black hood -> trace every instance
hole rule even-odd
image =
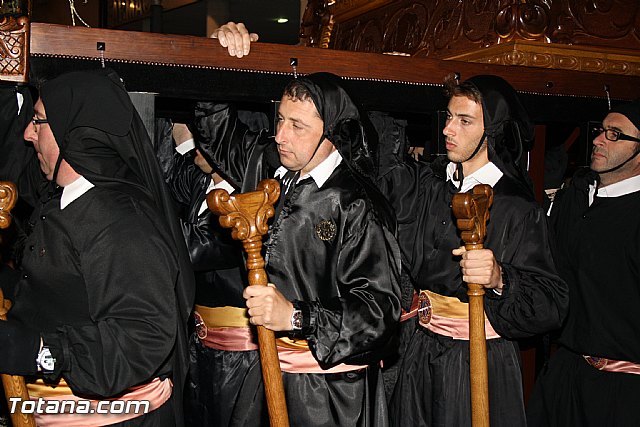
[[[635,127],[640,131],[640,99],[627,103],[623,103],[612,107],[610,113],[618,113],[623,115],[628,118]]]
[[[99,70],[67,73],[45,83],[40,90],[41,96],[49,123],[60,149],[61,156],[81,175],[97,187],[105,187],[150,201],[152,210],[148,216],[170,247],[174,248],[179,274],[175,281],[175,289],[180,323],[173,358],[173,369],[174,393],[180,394],[186,373],[186,324],[194,302],[195,288],[191,265],[172,200],[164,182],[162,173],[146,130],[127,93],[121,80],[113,70]]]
[[[531,180],[526,170],[526,153],[532,149],[534,140],[534,127],[514,88],[502,78],[490,75],[479,75],[466,80],[475,86],[482,95],[482,104],[485,134],[487,138],[488,154],[489,160],[495,164],[503,173],[517,180],[527,188],[531,195],[533,195],[533,188]]]
[[[330,73],[316,73],[298,78],[299,83],[303,84],[310,93],[311,99],[323,121],[323,138],[327,138],[334,145],[353,174],[366,191],[381,219],[390,230],[395,231],[395,216],[383,195],[379,191],[375,184],[375,174],[374,161],[367,144],[358,109],[351,98],[340,84],[340,77]]]

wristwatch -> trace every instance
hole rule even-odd
[[[297,331],[301,330],[302,329],[303,319],[303,315],[302,311],[294,306],[294,309],[291,316],[291,322],[292,330]]]
[[[38,368],[44,372],[47,373],[53,372],[55,365],[56,359],[52,355],[48,346],[43,346],[38,355],[36,361]]]

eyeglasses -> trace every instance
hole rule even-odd
[[[633,137],[613,129],[605,129],[601,126],[597,126],[592,129],[594,139],[595,138],[604,132],[606,139],[610,141],[626,140],[640,143],[640,138]]]
[[[37,132],[37,128],[38,129],[36,125],[46,124],[50,123],[48,121],[48,119],[38,119],[34,117],[31,121],[33,123],[35,131]]]

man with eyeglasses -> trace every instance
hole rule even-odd
[[[22,199],[34,208],[27,227],[19,265],[20,279],[12,296],[13,306],[6,321],[0,321],[0,373],[29,376],[27,387],[32,398],[45,402],[78,401],[88,410],[83,414],[35,410],[37,425],[184,426],[181,399],[187,365],[186,322],[192,307],[194,288],[191,266],[171,199],[145,129],[119,77],[111,69],[100,70],[66,73],[40,85],[40,98],[32,107],[29,96],[24,96],[19,119],[0,141],[0,179],[16,182]],[[128,403],[120,413],[107,414],[100,410],[107,398]],[[0,125],[20,111],[9,93]],[[26,125],[23,136],[35,150],[17,138],[20,127]],[[134,409],[136,400],[146,406]]]
[[[570,305],[569,314],[559,337],[560,347],[538,381],[528,408],[528,420],[530,426],[629,426],[638,424],[637,405],[640,391],[640,327],[637,312],[640,305],[640,221],[638,214],[640,208],[640,100],[614,107],[595,130],[590,168],[577,172],[569,186],[559,191],[551,208],[550,217],[557,243],[555,258],[559,272],[570,288]]]

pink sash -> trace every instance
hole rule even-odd
[[[45,401],[42,408],[51,408],[59,403],[52,401],[75,401],[76,410],[80,407],[77,402],[82,401],[90,402],[90,411],[95,413],[34,413],[36,424],[40,427],[91,427],[102,426],[126,421],[143,415],[160,407],[171,397],[173,384],[170,379],[161,380],[157,378],[146,384],[131,388],[129,392],[121,396],[101,401],[83,399],[71,394],[37,398]],[[99,409],[103,411],[107,410],[112,407],[115,412],[122,412],[128,409],[130,413],[115,413],[105,414],[95,412]],[[133,401],[148,401],[150,405],[126,403]],[[69,407],[60,402],[59,407],[67,409]],[[112,402],[115,401],[120,402],[108,404],[101,402]],[[144,412],[147,407],[148,411]]]
[[[583,355],[584,359],[592,366],[599,370],[610,372],[614,372],[625,373],[631,374],[640,375],[640,365],[632,362],[624,361],[619,361],[610,359]]]
[[[354,365],[340,364],[327,369],[321,367],[304,341],[294,341],[284,338],[279,338],[276,341],[281,370],[290,373],[303,373],[322,374],[348,372],[362,369],[368,367],[365,365]],[[200,339],[201,343],[207,347],[227,351],[243,351],[258,350],[258,346],[256,340],[250,328],[237,327],[223,328],[207,328],[207,335]]]

